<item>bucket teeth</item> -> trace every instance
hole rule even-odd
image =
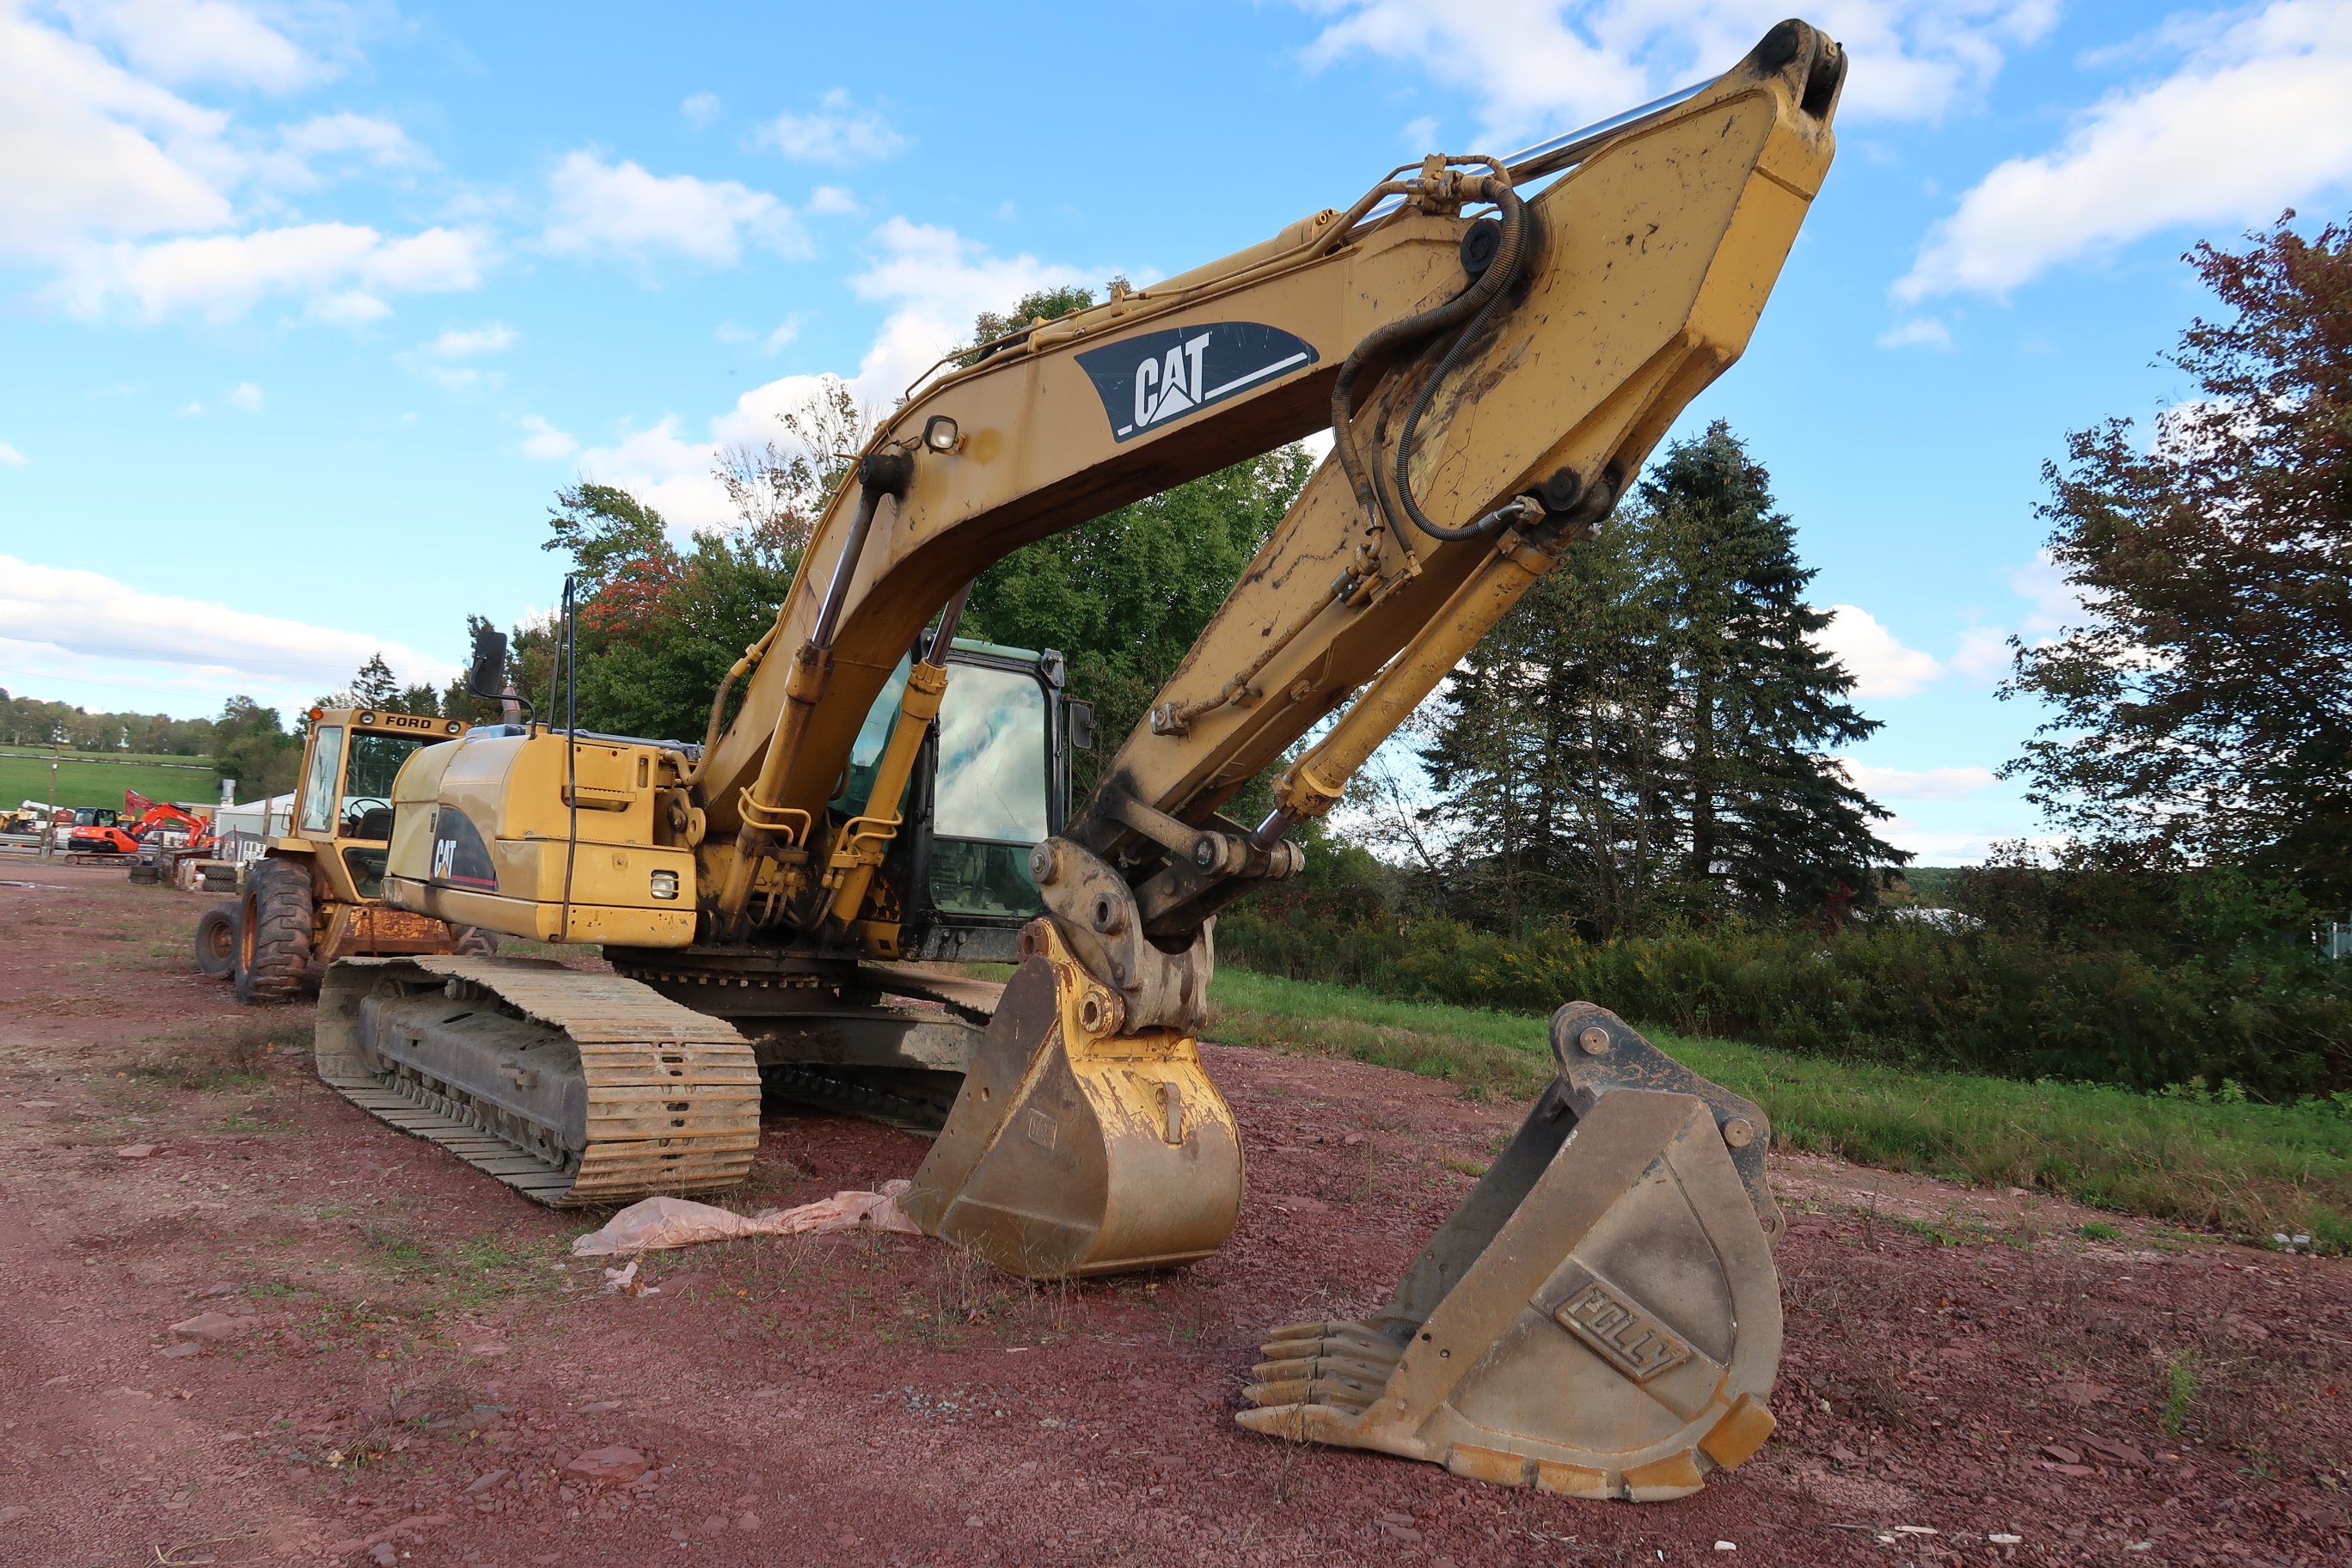
[[[1391,1364],[1403,1353],[1401,1346],[1391,1338],[1360,1323],[1326,1321],[1288,1325],[1271,1331],[1260,1352],[1269,1357],[1314,1355],[1341,1350]]]
[[[1333,1329],[1351,1331],[1308,1338],[1273,1337],[1261,1346],[1261,1354],[1272,1360],[1331,1355],[1349,1356],[1381,1367],[1383,1375],[1403,1353],[1401,1347],[1387,1337],[1358,1325],[1330,1325]]]
[[[1585,1498],[1660,1501],[1700,1489],[1706,1473],[1741,1464],[1769,1437],[1773,1419],[1761,1401],[1776,1376],[1781,1324],[1769,1240],[1778,1225],[1760,1161],[1769,1129],[1759,1109],[1691,1074],[1602,1009],[1577,1003],[1555,1015],[1552,1035],[1561,1070],[1485,1178],[1423,1249],[1386,1304],[1365,1321],[1317,1321],[1283,1325],[1266,1334],[1237,1422],[1268,1436],[1378,1450],[1438,1463],[1468,1479]]]
[[[1311,1374],[1316,1369],[1326,1369],[1375,1384],[1384,1382],[1393,1370],[1393,1361],[1386,1363],[1339,1353],[1257,1363],[1252,1369],[1252,1375],[1262,1381],[1272,1381]]]
[[[1331,1405],[1359,1412],[1371,1405],[1379,1397],[1384,1379],[1367,1380],[1324,1368],[1310,1375],[1261,1383],[1244,1390],[1244,1396],[1260,1407],[1277,1408],[1308,1404]]]

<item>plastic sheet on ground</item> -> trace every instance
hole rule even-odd
[[[599,1230],[575,1239],[572,1253],[579,1257],[618,1256],[754,1236],[823,1234],[866,1229],[920,1235],[919,1227],[901,1212],[897,1200],[911,1184],[903,1179],[885,1183],[879,1192],[845,1191],[824,1200],[789,1209],[769,1209],[747,1217],[713,1205],[669,1196],[648,1197],[620,1211]]]

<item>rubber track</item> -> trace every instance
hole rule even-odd
[[[539,1203],[559,1207],[604,1206],[657,1194],[713,1192],[733,1186],[748,1176],[760,1135],[761,1079],[750,1044],[728,1023],[667,1000],[647,987],[617,975],[580,972],[530,960],[422,955],[415,958],[342,960],[363,994],[375,970],[389,965],[480,986],[539,1022],[561,1029],[576,1044],[588,1086],[587,1146],[575,1164],[558,1164],[501,1133],[496,1119],[454,1085],[402,1073],[371,1074],[355,1055],[319,1050],[320,1077],[351,1102],[387,1123],[440,1145]]]

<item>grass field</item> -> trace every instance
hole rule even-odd
[[[2352,1117],[2335,1108],[2201,1103],[2093,1085],[2024,1082],[1846,1062],[1644,1028],[1646,1037],[1698,1073],[1762,1105],[1781,1146],[1838,1154],[1861,1163],[2061,1194],[2084,1202],[2266,1240],[2274,1233],[2308,1236],[2327,1251],[2352,1248]],[[1338,985],[1295,982],[1224,967],[1213,981],[1212,1037],[1227,1043],[1338,1055],[1449,1080],[1473,1098],[1529,1100],[1553,1074],[1545,1017],[1391,1001]]]
[[[59,805],[122,807],[125,789],[136,790],[152,799],[207,803],[218,800],[219,781],[208,759],[198,757],[158,757],[130,753],[80,753],[63,752],[57,771],[57,799]],[[48,753],[30,754],[32,747],[0,747],[0,807],[14,807],[22,800],[47,801],[50,784]],[[197,764],[194,772],[186,766],[160,766],[156,763]]]

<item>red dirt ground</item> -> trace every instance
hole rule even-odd
[[[91,871],[7,860],[0,888],[0,1271],[12,1310],[0,1351],[0,1563],[94,1565],[415,1563],[417,1568],[633,1564],[1845,1563],[1883,1561],[2300,1564],[2352,1561],[2343,1392],[2352,1391],[2352,1265],[2242,1250],[2126,1221],[2121,1238],[2086,1243],[2074,1227],[2110,1215],[1804,1158],[1776,1171],[1794,1222],[1780,1256],[1790,1311],[1775,1442],[1693,1500],[1650,1507],[1579,1502],[1463,1482],[1429,1465],[1268,1440],[1231,1423],[1260,1330],[1296,1318],[1354,1315],[1373,1305],[1518,1116],[1420,1078],[1349,1062],[1213,1047],[1208,1057],[1245,1131],[1250,1187],[1239,1231],[1217,1259],[1152,1279],[1035,1289],[919,1237],[761,1240],[655,1256],[643,1269],[657,1295],[605,1294],[601,1262],[568,1260],[568,1239],[603,1216],[553,1215],[343,1104],[310,1071],[308,1008],[244,1014],[185,959],[199,899]],[[746,1208],[861,1188],[914,1171],[920,1142],[858,1121],[784,1110],[770,1116]],[[632,1487],[572,1485],[558,1473],[585,1449],[634,1447],[654,1468]],[[2185,1355],[2198,1380],[2179,1436],[2159,1425],[2168,1364]],[[233,1318],[228,1337],[188,1353],[169,1326],[210,1310]]]

